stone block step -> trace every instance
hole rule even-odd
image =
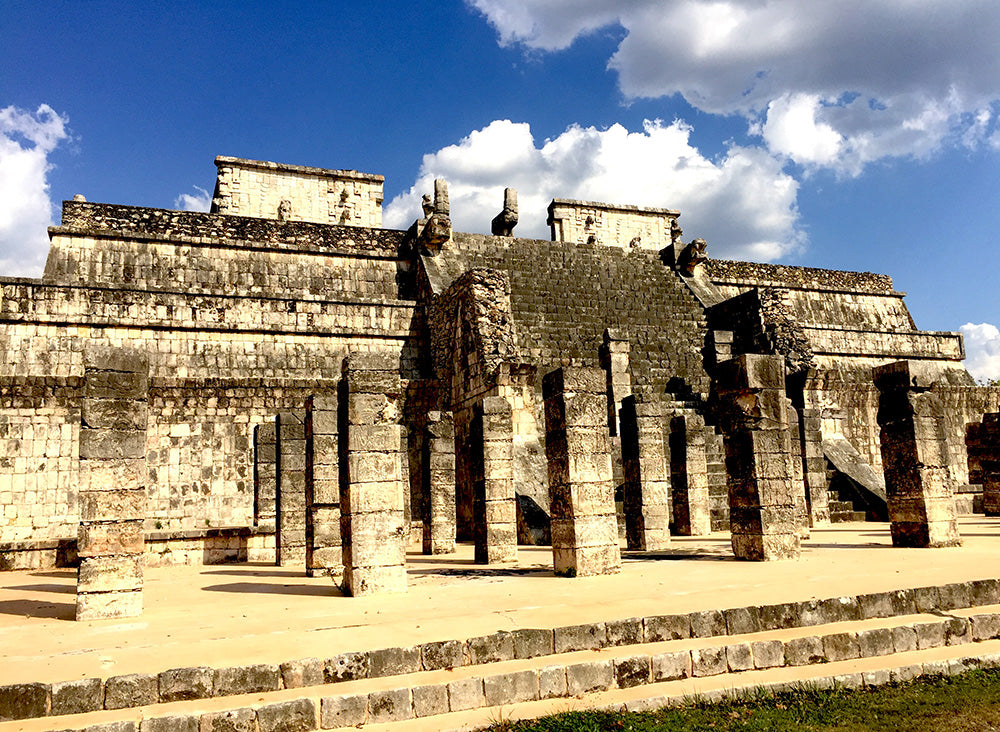
[[[261,732],[349,728],[382,729],[381,724],[415,721],[398,729],[443,729],[481,719],[483,714],[502,710],[531,717],[546,713],[547,701],[583,707],[661,705],[696,693],[824,679],[852,685],[883,683],[931,672],[945,672],[1000,660],[1000,612],[974,613],[955,612],[946,621],[927,615],[914,618],[881,619],[832,624],[823,635],[806,628],[750,634],[719,646],[717,638],[692,639],[604,651],[576,651],[549,658],[503,662],[490,669],[467,667],[315,687],[172,702],[153,706],[0,723],[0,731],[83,730],[94,732],[155,732],[177,730],[257,729]]]

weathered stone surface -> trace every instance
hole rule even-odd
[[[348,695],[325,697],[321,699],[320,710],[320,726],[324,729],[344,727],[361,726],[367,722],[368,694],[352,694]]]
[[[826,661],[823,640],[815,635],[799,638],[791,639],[785,643],[785,659],[786,665],[793,666],[809,665]]]
[[[566,667],[567,681],[567,690],[569,695],[574,696],[610,689],[614,682],[614,669],[612,660],[605,661],[596,661],[570,665]]]
[[[721,636],[726,635],[727,631],[727,627],[725,618],[722,612],[717,610],[707,610],[694,612],[689,615],[691,627],[691,637],[698,638]]]
[[[554,650],[554,632],[550,629],[518,629],[511,632],[514,646],[514,657],[520,659],[533,658],[552,654]]]
[[[139,732],[199,732],[200,726],[200,718],[196,715],[172,715],[164,717],[155,717],[142,720],[139,726]]]
[[[921,622],[914,625],[914,629],[916,633],[917,647],[920,650],[938,647],[945,645],[946,635],[946,622]]]
[[[50,705],[50,689],[48,685],[37,683],[25,683],[4,686],[0,687],[0,721],[17,720],[45,716],[49,713]]]
[[[538,672],[534,670],[521,671],[483,677],[483,683],[486,706],[497,706],[539,699]]]
[[[483,686],[483,680],[479,678],[468,678],[452,681],[447,684],[449,703],[449,709],[453,712],[479,708],[483,706],[485,700]]]
[[[607,646],[619,646],[639,644],[643,642],[643,618],[631,618],[621,620],[605,621],[606,642]]]
[[[395,647],[393,648],[373,650],[368,653],[369,659],[369,677],[374,678],[413,673],[420,670],[421,666],[420,647]]]
[[[729,671],[742,671],[754,669],[754,660],[751,651],[751,647],[749,643],[738,643],[725,646],[726,658]]]
[[[692,676],[698,677],[718,675],[726,672],[728,668],[726,646],[720,646],[700,649],[691,650],[692,668]]]
[[[565,666],[559,665],[548,666],[538,669],[539,699],[558,698],[563,697],[567,695],[567,679]]]
[[[644,639],[646,643],[687,638],[691,637],[691,622],[690,615],[666,615],[664,616],[652,616],[644,618]]]
[[[459,667],[463,665],[463,644],[456,640],[423,643],[419,648],[421,656],[421,665],[424,670],[435,670]]]
[[[154,704],[159,701],[158,679],[156,675],[146,674],[130,674],[107,678],[104,687],[104,709],[117,709]]]
[[[259,732],[305,732],[316,729],[317,725],[315,702],[311,699],[297,699],[292,701],[280,702],[256,707],[257,724]]]
[[[281,672],[277,664],[254,664],[250,665],[215,669],[213,677],[213,695],[220,696],[271,691],[281,688]]]
[[[239,708],[232,710],[202,714],[200,722],[200,732],[256,732],[256,714],[254,710],[249,708]]]
[[[326,683],[355,680],[369,677],[370,662],[368,652],[348,652],[327,660],[324,666],[324,677]]]
[[[973,641],[977,642],[1000,637],[1000,614],[991,613],[973,615],[969,619],[971,624]]]
[[[281,663],[279,668],[283,688],[300,688],[325,684],[324,673],[324,661],[317,658],[309,658]]]
[[[666,681],[690,677],[693,673],[691,652],[679,651],[656,654],[651,657],[651,678],[652,682]]]
[[[412,687],[412,696],[414,717],[427,717],[447,713],[449,709],[447,689],[446,685],[434,684],[430,685]]]
[[[776,640],[769,641],[757,641],[752,643],[751,646],[754,668],[768,668],[782,666],[785,662],[785,648],[783,642]]]
[[[395,689],[371,692],[368,699],[368,715],[369,723],[384,723],[401,721],[412,718],[413,712],[410,688],[399,688]]]
[[[51,715],[56,716],[84,713],[101,709],[104,701],[103,684],[101,678],[89,678],[55,683],[51,685]]]
[[[831,662],[844,660],[857,659],[860,655],[860,650],[857,637],[854,633],[837,633],[823,636],[823,655]]]
[[[651,675],[651,664],[650,657],[645,655],[638,655],[629,657],[614,659],[614,671],[615,685],[619,688],[628,688],[649,683]]]
[[[213,695],[214,670],[207,667],[189,667],[168,670],[158,674],[159,700],[163,702],[180,701],[185,700],[207,698]]]
[[[555,653],[562,653],[571,651],[604,648],[607,644],[606,628],[604,623],[588,623],[579,625],[558,627],[553,630]]]
[[[891,628],[877,628],[857,632],[857,639],[861,657],[869,657],[889,655],[894,652],[893,632]]]

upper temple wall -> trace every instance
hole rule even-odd
[[[381,227],[384,177],[355,171],[326,169],[218,156],[215,161],[218,172],[211,212],[262,218],[369,227]]]
[[[563,242],[592,243],[623,248],[638,247],[658,250],[672,243],[673,225],[680,213],[675,210],[562,199],[556,198],[549,204],[547,224],[551,227],[552,241]]]

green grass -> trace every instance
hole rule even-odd
[[[923,677],[911,682],[857,690],[801,688],[797,690],[772,693],[762,690],[747,693],[740,698],[714,703],[693,701],[683,706],[642,713],[612,712],[572,712],[530,721],[498,721],[488,728],[492,732],[601,732],[612,731],[649,732],[677,732],[708,729],[714,732],[744,731],[875,732],[981,732],[1000,731],[1000,670],[975,670],[955,677]]]

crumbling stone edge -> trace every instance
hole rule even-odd
[[[952,610],[1000,604],[1000,579],[983,579],[966,582],[815,600],[625,619],[545,629],[521,629],[461,640],[434,641],[415,646],[342,653],[329,659],[312,658],[223,668],[195,667],[169,669],[156,674],[133,674],[50,683],[29,682],[0,687],[0,719],[21,719],[136,707],[176,701],[298,688],[553,655],[570,652],[693,638],[706,638]],[[577,688],[570,695],[596,690],[609,677],[620,687],[664,680],[653,670],[656,663],[687,664],[694,676],[770,667],[841,660],[1000,638],[1000,614],[989,613],[913,625],[924,635],[896,638],[891,628],[775,641],[741,643],[649,656],[633,655],[634,666],[622,666],[622,659],[576,665],[595,672],[600,681],[594,689]],[[513,703],[524,683],[540,691],[544,669],[486,678],[506,679],[505,701],[495,703]],[[415,709],[424,702],[411,695],[409,704]],[[628,681],[643,678],[643,668],[648,668],[647,681]],[[572,666],[564,667],[567,685]],[[533,683],[522,674],[536,675]]]

